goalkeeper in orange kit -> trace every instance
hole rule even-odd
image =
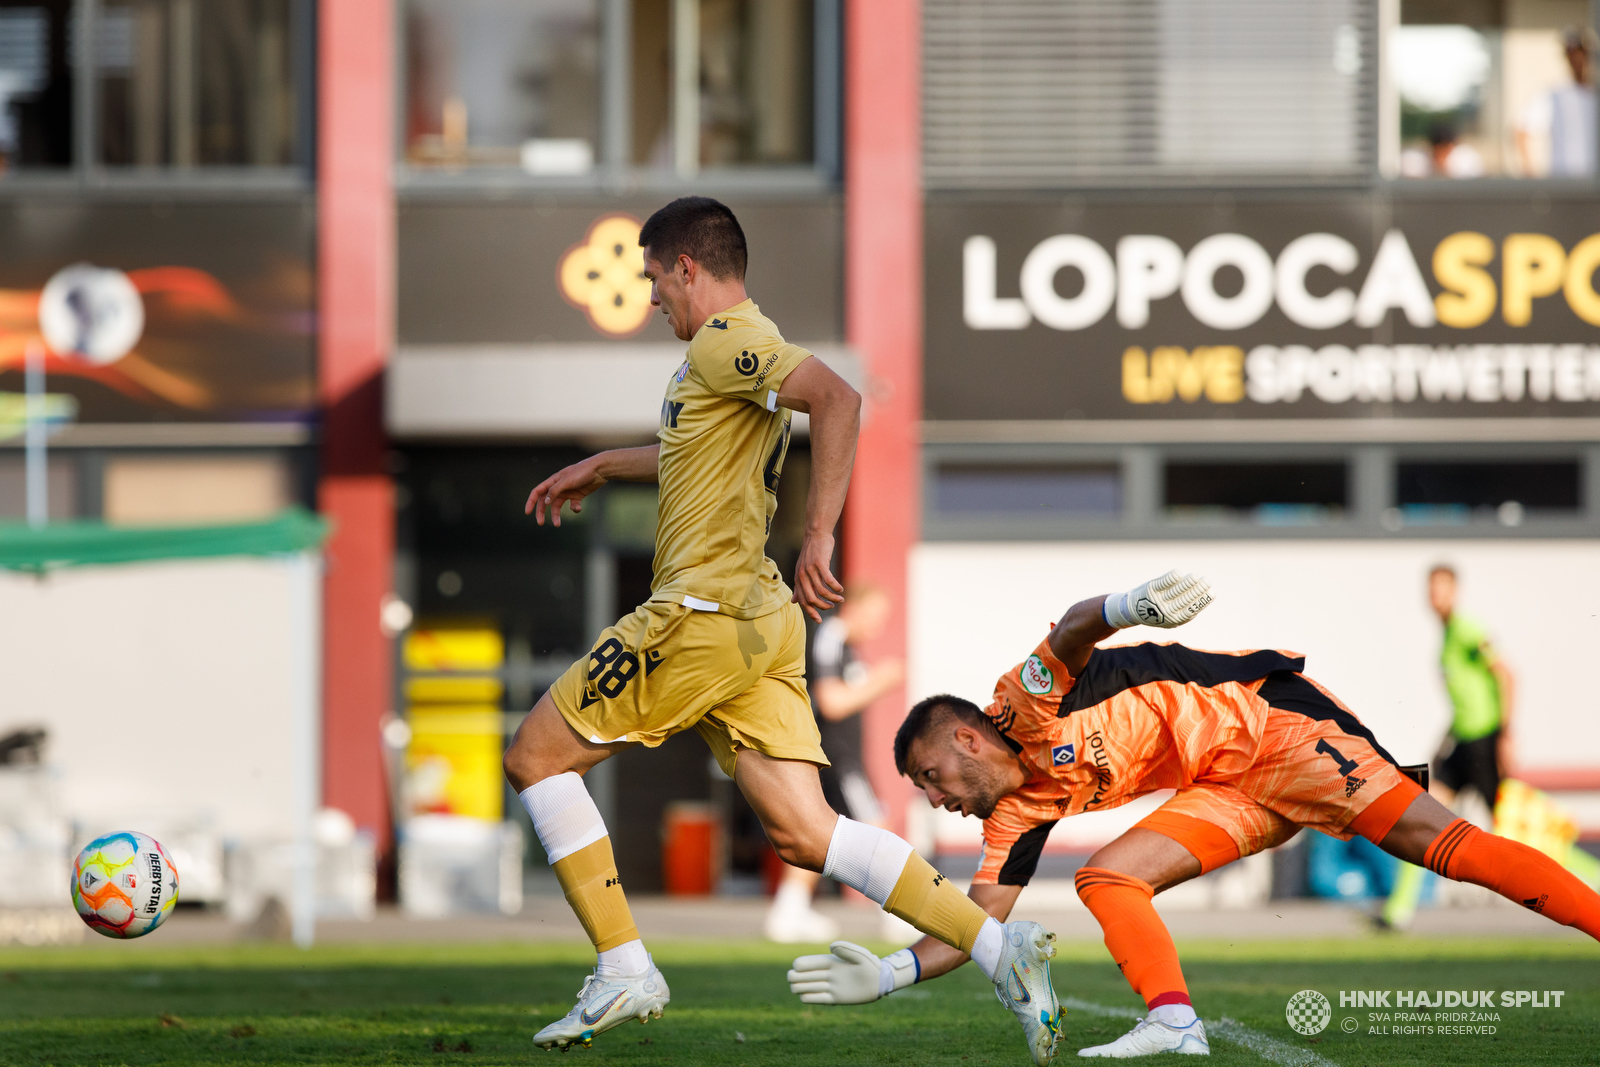
[[[1096,648],[1119,630],[1140,624],[1168,628],[1190,621],[1212,600],[1205,581],[1172,573],[1125,593],[1096,597],[1073,606],[1032,654],[1001,678],[987,709],[948,694],[926,698],[912,709],[895,739],[896,764],[937,806],[984,819],[984,854],[969,896],[1002,921],[1030,879],[1050,830],[1062,817],[1118,806],[1153,790],[1177,790],[1160,808],[1092,856],[1076,877],[1079,895],[1101,925],[1108,950],[1150,1013],[1125,1036],[1079,1055],[1123,1058],[1167,1051],[1207,1055],[1209,1041],[1192,1005],[1172,939],[1150,903],[1155,893],[1287,840],[1307,825],[1343,840],[1360,834],[1400,859],[1485,887],[1600,940],[1600,896],[1538,850],[1480,831],[1431,798],[1420,783],[1424,768],[1401,768],[1348,708],[1303,673],[1304,657],[1277,650],[1207,652],[1172,643]],[[801,957],[789,975],[792,990],[811,1003],[852,1003],[878,999],[881,973],[897,975],[894,987],[943,974],[966,961],[957,949],[928,939],[882,961],[849,942],[836,942],[830,955]]]

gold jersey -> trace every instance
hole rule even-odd
[[[777,395],[787,375],[812,353],[786,341],[752,301],[747,300],[706,322],[690,342],[686,360],[670,380],[660,414],[659,509],[651,600],[753,620],[778,610],[791,600],[791,591],[764,550],[790,434],[791,411],[777,406]]]

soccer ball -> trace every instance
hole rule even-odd
[[[158,928],[170,913],[178,897],[179,875],[162,846],[148,835],[128,830],[101,836],[87,845],[75,859],[71,892],[73,904],[80,917],[92,929],[107,937],[125,939],[140,937]]]

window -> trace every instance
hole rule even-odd
[[[1121,511],[1121,483],[1119,470],[1113,466],[1062,467],[1023,465],[1007,466],[955,464],[939,466],[934,488],[935,506],[940,513],[954,518],[998,513],[1013,517],[1115,519]]]
[[[1348,471],[1343,462],[1274,463],[1202,463],[1174,462],[1165,465],[1164,503],[1169,518],[1189,521],[1246,517],[1265,525],[1294,525],[1313,524],[1342,515],[1347,505]]]
[[[818,105],[819,93],[819,38],[833,48],[837,0],[407,0],[404,158],[414,169],[452,172],[518,168],[537,176],[582,176],[602,167],[692,175],[704,169],[811,166],[819,157]]]
[[[523,166],[535,173],[587,173],[593,166],[598,144],[599,110],[598,62],[600,41],[598,0],[411,0],[407,9],[407,160],[414,165],[458,167],[478,165]]]
[[[805,0],[700,0],[699,161],[704,168],[739,164],[802,163],[812,160],[811,4]]]
[[[98,14],[97,80],[99,117],[99,162],[108,166],[288,166],[294,161],[296,115],[289,0],[106,0]]]
[[[90,0],[19,3],[0,0],[0,169],[81,168],[287,167],[299,162],[308,133],[301,111],[304,73],[310,61],[301,42],[309,8],[308,0]],[[92,40],[92,48],[78,47],[80,35]],[[87,90],[88,102],[77,99],[80,89]]]
[[[1396,501],[1406,524],[1454,524],[1489,518],[1508,526],[1519,526],[1529,512],[1575,513],[1581,507],[1581,464],[1575,460],[1535,462],[1402,462],[1397,465]]]
[[[1049,188],[1079,184],[1269,179],[1290,181],[1358,179],[1372,172],[1377,5],[1361,0],[1288,3],[1266,0],[925,0],[924,7],[924,173],[931,188]]]
[[[1548,177],[1587,177],[1595,174],[1597,121],[1593,83],[1595,39],[1584,4],[1518,5],[1514,20],[1503,17],[1501,5],[1444,3],[1439,0],[1409,0],[1401,6],[1402,24],[1391,29],[1388,49],[1392,97],[1386,105],[1398,111],[1391,168],[1405,178]]]
[[[67,38],[72,4],[66,0],[18,4],[0,0],[0,173],[11,170],[71,166],[73,153],[72,74],[67,55]]]

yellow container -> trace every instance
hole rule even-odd
[[[503,665],[505,652],[503,639],[498,629],[480,625],[418,627],[407,635],[403,651],[405,666],[413,671],[450,671],[479,672],[496,671]]]
[[[412,705],[425,704],[449,704],[454,705],[477,704],[492,704],[499,707],[505,687],[497,676],[456,676],[412,677],[406,680],[405,687],[407,702]]]
[[[407,755],[407,797],[412,814],[446,813],[499,822],[503,816],[502,758],[503,754],[502,712],[493,704],[414,706],[408,719],[413,733]]]

